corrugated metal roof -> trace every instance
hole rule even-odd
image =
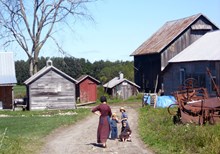
[[[159,53],[170,43],[177,37],[187,28],[197,19],[201,16],[204,16],[201,14],[197,14],[192,16],[176,20],[167,22],[155,33],[146,41],[134,51],[131,55],[131,56],[148,54]]]
[[[46,66],[32,76],[24,82],[27,86],[28,85],[36,80],[45,73],[51,70],[53,70],[57,72],[61,75],[65,77],[71,81],[75,83],[77,83],[77,81],[71,77],[55,67],[51,65],[50,66]]]
[[[186,48],[176,56],[169,60],[169,63],[183,62],[196,61],[213,61],[220,60],[220,30],[216,30],[218,31],[209,32],[204,35],[196,41]]]
[[[101,82],[89,75],[81,75],[77,80],[79,84],[81,82],[87,78],[89,78],[93,80],[97,83],[99,84]]]
[[[141,87],[139,86],[133,82],[130,81],[125,78],[122,78],[116,77],[114,78],[102,86],[108,88],[112,88],[121,83],[125,81],[139,88]]]
[[[13,56],[13,52],[0,52],[0,85],[11,84],[16,84],[17,82],[15,72],[15,65]]]

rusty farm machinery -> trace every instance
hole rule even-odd
[[[173,114],[173,121],[175,124],[180,123],[186,124],[187,123],[193,123],[201,125],[208,123],[210,124],[214,124],[218,122],[220,122],[220,94],[218,86],[215,83],[209,70],[207,68],[207,71],[209,75],[210,76],[216,92],[216,96],[214,97],[209,97],[208,93],[206,88],[201,87],[197,87],[195,86],[196,82],[196,80],[192,78],[187,79],[184,83],[180,90],[174,92],[173,94],[176,99],[176,104],[172,104],[168,107],[168,111],[172,116]],[[174,106],[177,106],[177,110],[175,114],[171,112],[170,108]]]

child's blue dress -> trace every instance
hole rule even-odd
[[[111,119],[110,125],[111,127],[111,139],[117,139],[118,137],[118,131],[117,126],[118,120],[114,119]]]

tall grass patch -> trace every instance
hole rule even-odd
[[[188,124],[182,125],[184,124],[175,125],[173,124],[171,115],[169,115],[166,108],[154,108],[147,106],[139,110],[139,129],[140,135],[145,144],[146,144],[151,148],[157,153],[167,154],[174,153],[178,153],[190,154],[194,153],[207,154],[211,153],[216,154],[220,153],[220,124],[212,125],[207,125],[201,126],[193,124]]]
[[[61,110],[39,111],[27,111],[29,112],[18,111],[14,112],[10,111],[0,111],[0,136],[1,146],[0,153],[5,153],[9,154],[11,153],[16,154],[20,153],[24,154],[29,153],[37,153],[42,145],[43,143],[42,137],[43,138],[57,128],[67,126],[74,123],[90,114],[90,109],[77,109],[75,110]]]

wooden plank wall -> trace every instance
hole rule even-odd
[[[62,76],[58,74],[51,70],[40,78],[34,82],[30,85],[29,86],[29,94],[30,100],[29,98],[30,104],[30,110],[35,109],[74,109],[76,105],[75,92],[75,83],[73,83],[66,79]]]
[[[186,76],[193,77],[194,77],[198,75],[201,75],[205,77],[205,82],[204,84],[207,89],[209,94],[211,95],[215,95],[215,93],[211,88],[211,82],[210,78],[207,73],[206,68],[209,67],[213,76],[216,76],[216,83],[219,87],[220,79],[220,72],[219,68],[220,66],[220,62],[214,62],[215,66],[215,68],[214,70],[210,68],[210,63],[212,62],[206,62],[203,61],[199,62],[195,62],[181,63],[177,63],[171,64],[164,74],[163,79],[164,77],[164,85],[165,95],[169,95],[174,91],[178,90],[178,89],[180,85],[180,69],[183,68],[185,69],[186,78],[188,77]]]
[[[127,99],[132,96],[137,94],[137,88],[129,83],[127,82],[123,83],[125,84],[122,83],[117,86],[117,88],[115,87],[113,91],[114,91],[113,95],[112,93],[113,97],[117,97],[118,95],[117,91],[119,90],[120,92],[120,97],[123,99]]]

